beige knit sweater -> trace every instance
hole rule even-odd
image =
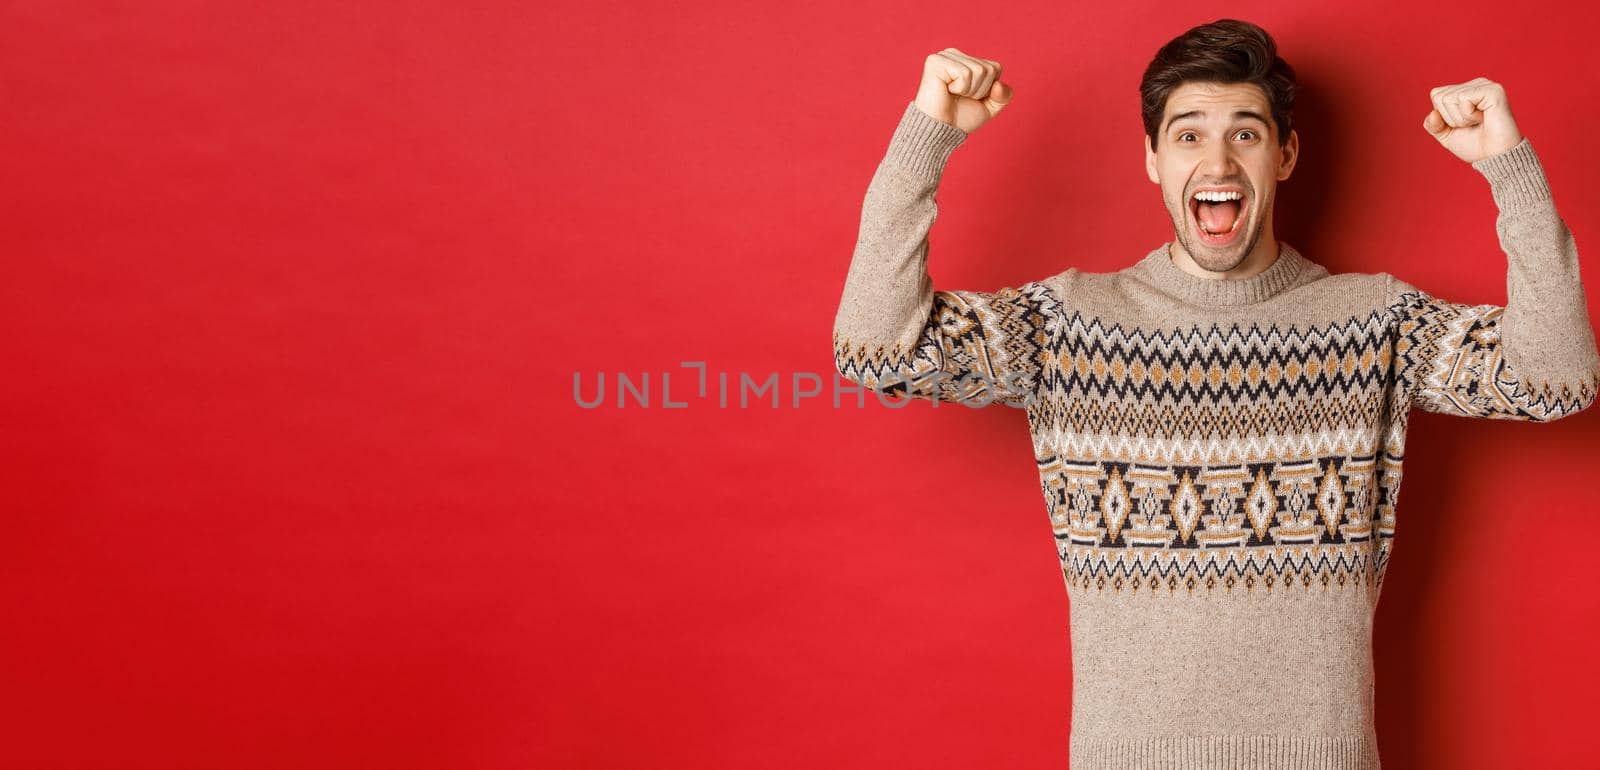
[[[1034,282],[990,292],[933,289],[926,270],[928,234],[936,215],[935,192],[949,156],[967,135],[908,104],[866,193],[859,236],[835,322],[832,345],[837,369],[850,381],[912,396],[1026,407],[1047,512],[1069,596],[1073,681],[1070,766],[1079,770],[1143,768],[1378,769],[1374,722],[1373,617],[1394,535],[1408,412],[1411,408],[1481,418],[1550,422],[1590,406],[1600,385],[1600,366],[1572,235],[1556,211],[1540,161],[1528,141],[1471,165],[1486,178],[1498,209],[1497,232],[1508,261],[1507,305],[1466,305],[1439,299],[1388,273],[1332,273],[1280,240],[1280,257],[1264,272],[1239,280],[1200,279],[1173,265],[1166,242],[1121,271],[1098,273],[1071,268]]]

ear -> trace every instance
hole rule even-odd
[[[1160,185],[1160,180],[1157,171],[1157,156],[1151,145],[1150,137],[1146,133],[1144,142],[1145,150],[1145,163],[1148,177],[1151,182]]]
[[[1288,179],[1298,160],[1298,135],[1296,130],[1291,129],[1288,139],[1280,150],[1280,161],[1277,173],[1277,180],[1282,181]]]

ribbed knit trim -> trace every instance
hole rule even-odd
[[[1551,192],[1540,161],[1529,141],[1525,136],[1518,144],[1509,149],[1473,162],[1472,166],[1489,180],[1493,199],[1499,209],[1506,210],[1529,204],[1551,200]]]
[[[964,142],[967,137],[966,132],[955,126],[933,118],[916,107],[914,102],[909,102],[892,136],[883,162],[923,179],[938,181],[953,150]]]
[[[1290,287],[1306,268],[1314,264],[1287,243],[1278,240],[1279,256],[1267,269],[1252,276],[1234,279],[1215,279],[1196,276],[1184,271],[1172,261],[1171,252],[1172,241],[1168,241],[1128,268],[1137,276],[1167,293],[1198,305],[1242,305],[1263,302]]]
[[[1218,735],[1214,736],[1179,736],[1118,740],[1070,738],[1070,767],[1076,770],[1380,770],[1377,749],[1367,737],[1360,735],[1335,737],[1256,735]]]

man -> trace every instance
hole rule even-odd
[[[1482,418],[1551,422],[1590,406],[1600,385],[1600,366],[1573,239],[1556,210],[1537,155],[1515,124],[1502,86],[1483,78],[1433,89],[1423,129],[1484,177],[1498,209],[1496,229],[1509,264],[1507,305],[1465,305],[1439,299],[1388,273],[1332,273],[1272,234],[1274,192],[1295,166],[1299,142],[1291,124],[1295,77],[1264,30],[1225,18],[1189,31],[1160,49],[1141,83],[1148,177],[1160,187],[1176,236],[1123,270],[1097,274],[1073,268],[1041,280],[992,292],[932,290],[926,270],[927,235],[936,214],[935,191],[950,152],[1013,100],[998,63],[950,48],[928,57],[915,101],[907,106],[866,194],[860,234],[835,322],[833,351],[839,372],[865,385],[916,397],[1025,406],[1070,604],[1074,698],[1070,744],[1073,768],[1377,768],[1370,630],[1394,533],[1408,411],[1412,408]]]

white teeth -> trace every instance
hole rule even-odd
[[[1193,199],[1203,201],[1242,200],[1242,192],[1234,191],[1203,191],[1196,192]],[[1238,228],[1245,216],[1242,210],[1236,218],[1232,227],[1223,233],[1212,233],[1201,224],[1200,229],[1208,234],[1219,235],[1230,233]]]

